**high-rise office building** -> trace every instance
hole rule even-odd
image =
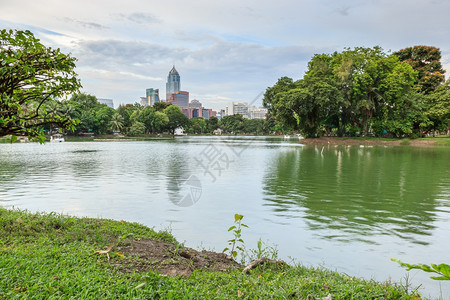
[[[244,102],[230,102],[227,107],[227,115],[232,115],[239,114],[243,116],[245,118],[249,118],[248,111],[248,104]]]
[[[258,107],[260,108],[253,106],[249,106],[248,111],[250,120],[251,119],[265,119],[268,112],[268,109],[263,107]]]
[[[173,67],[169,73],[167,80],[166,87],[166,102],[170,97],[170,95],[176,92],[180,91],[180,76],[178,72],[175,68],[175,66],[173,66]]]
[[[173,103],[171,104],[176,105],[183,109],[184,108],[188,109],[189,107],[189,92],[185,91],[176,91],[176,92],[168,94],[168,96],[166,102]]]
[[[156,103],[160,102],[159,93],[159,89],[148,88],[147,90],[146,88],[146,98],[147,102],[145,106],[152,106]]]

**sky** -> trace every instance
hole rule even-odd
[[[165,97],[165,84],[169,72],[174,64],[181,77],[181,90],[189,91],[191,100],[197,99],[207,108],[224,109],[228,102],[236,101],[252,103],[259,107],[262,102],[262,93],[282,76],[287,76],[296,80],[302,78],[307,68],[308,62],[314,54],[340,52],[345,48],[381,46],[387,53],[416,45],[426,45],[441,48],[442,62],[448,79],[450,74],[450,0],[255,0],[167,0],[163,1],[73,0],[58,1],[54,0],[0,0],[0,28],[31,30],[47,47],[58,48],[78,59],[76,70],[83,86],[81,91],[102,98],[113,99],[115,105],[139,102],[147,88],[159,89],[161,99]]]

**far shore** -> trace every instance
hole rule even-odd
[[[319,138],[307,138],[300,141],[301,144],[308,145],[356,145],[373,146],[377,145],[394,146],[400,146],[404,145],[415,146],[434,146],[439,145],[450,146],[450,137],[429,138],[411,139],[404,138],[402,139],[388,139],[368,137],[366,138],[349,138],[327,137],[321,137]]]

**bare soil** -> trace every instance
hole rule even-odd
[[[145,239],[140,240],[135,240],[127,241],[126,245],[118,248],[119,252],[123,254],[124,258],[112,258],[110,263],[124,272],[134,271],[139,272],[153,271],[168,276],[190,276],[193,271],[197,269],[224,272],[233,269],[245,268],[236,262],[229,256],[223,253],[219,253],[208,251],[197,251],[191,248],[177,247],[173,244],[157,241]]]
[[[434,145],[435,141],[427,140],[391,140],[369,139],[354,139],[350,138],[346,139],[329,137],[323,137],[319,138],[310,138],[304,139],[300,141],[301,144],[310,145],[368,145],[366,146],[383,145],[397,146],[401,145],[422,146],[430,146]]]

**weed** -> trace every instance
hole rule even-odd
[[[248,261],[251,261],[262,258],[266,258],[274,260],[278,260],[278,252],[277,245],[269,245],[261,240],[260,238],[257,243],[257,248],[246,251],[246,256],[247,254]]]
[[[234,220],[235,225],[231,226],[228,230],[228,232],[233,231],[234,238],[228,241],[228,245],[231,246],[231,249],[227,247],[223,250],[223,252],[230,251],[230,255],[235,259],[237,255],[237,251],[234,249],[240,250],[243,254],[244,250],[244,242],[241,236],[242,227],[248,227],[247,225],[242,223],[242,220],[244,216],[239,214],[235,214],[234,219],[235,217],[235,222]]]

